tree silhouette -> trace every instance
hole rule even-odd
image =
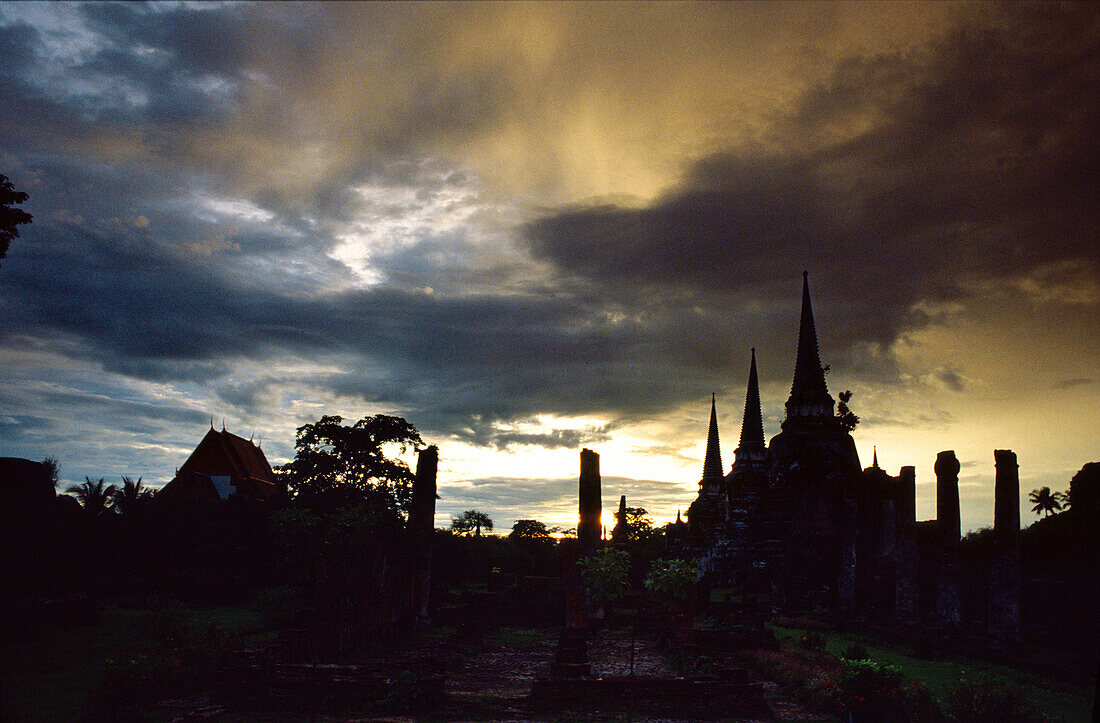
[[[70,486],[66,492],[75,495],[88,515],[94,518],[101,516],[108,511],[110,502],[118,489],[115,485],[104,486],[106,481],[102,478],[93,483],[87,476],[85,483]]]
[[[403,418],[384,415],[363,418],[351,426],[344,426],[340,416],[324,416],[315,423],[302,426],[297,430],[295,459],[279,469],[298,502],[314,509],[329,510],[366,504],[379,510],[397,514],[406,510],[410,502],[410,486],[414,476],[403,460],[387,457],[385,447],[396,447],[402,453],[423,443],[417,429]]]
[[[838,393],[837,415],[836,416],[842,426],[849,432],[853,431],[860,421],[860,417],[853,412],[849,406],[849,403],[853,393],[849,390]]]
[[[135,481],[130,477],[122,476],[123,487],[113,487],[111,498],[111,506],[118,512],[124,515],[129,515],[137,513],[144,509],[152,499],[153,491],[143,487],[141,476]]]
[[[457,534],[467,535],[473,532],[475,536],[480,536],[482,528],[492,532],[494,523],[488,515],[477,510],[470,509],[463,512],[460,516],[452,518],[451,531]]]
[[[508,537],[513,540],[550,540],[550,533],[545,524],[537,520],[525,519],[520,519],[515,522],[511,532]]]
[[[647,540],[653,533],[653,519],[648,516],[648,509],[641,507],[625,507],[625,514],[626,518],[623,523],[625,526],[628,540],[632,542],[639,542]],[[618,512],[616,512],[614,517],[618,518]]]
[[[1052,493],[1049,487],[1044,486],[1029,493],[1029,501],[1033,503],[1032,511],[1040,515],[1048,516],[1053,513],[1062,509],[1062,505],[1060,501],[1058,493]]]
[[[0,261],[5,258],[11,240],[19,236],[17,226],[30,223],[33,219],[32,215],[17,207],[15,207],[27,200],[27,194],[16,190],[7,177],[0,173]]]
[[[1068,490],[1060,492],[1053,493],[1061,505],[1062,511],[1071,509],[1071,499],[1070,492]]]
[[[57,459],[52,457],[46,457],[41,462],[52,485],[56,489],[59,479],[59,464]]]

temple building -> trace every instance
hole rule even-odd
[[[212,427],[177,472],[175,476],[156,496],[162,502],[175,500],[196,503],[212,503],[234,497],[263,502],[280,500],[286,497],[286,489],[277,482],[270,464],[260,447],[252,442],[225,430],[217,431]]]
[[[959,542],[958,467],[953,452],[943,452],[937,466],[940,520],[918,523],[915,519],[915,468],[903,466],[896,477],[878,467],[877,452],[871,466],[863,470],[850,431],[853,426],[829,392],[820,355],[808,280],[804,272],[799,336],[792,384],[780,433],[765,444],[755,348],[751,356],[740,437],[729,472],[723,475],[716,406],[713,397],[699,494],[689,508],[686,529],[670,529],[671,544],[699,561],[701,578],[712,586],[728,588],[769,601],[773,609],[886,619],[908,626],[928,619],[949,628],[958,625],[960,612],[957,550]],[[997,509],[1016,507],[1016,524],[1006,510],[1005,539],[1019,537],[1018,485],[1012,452],[997,451]],[[1006,611],[995,609],[991,617],[1008,630],[1018,617],[1009,600]],[[1012,542],[1005,541],[1004,589],[1013,586]]]

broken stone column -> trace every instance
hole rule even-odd
[[[895,613],[898,623],[905,627],[917,625],[920,621],[918,571],[918,552],[916,536],[915,502],[916,498],[915,481],[915,467],[905,466],[900,468],[897,513],[896,538],[897,542],[895,598]]]
[[[994,523],[994,549],[990,576],[989,635],[991,648],[1004,651],[1019,640],[1021,582],[1020,571],[1020,526],[1018,465],[1015,453],[1009,450],[994,450],[996,469]]]
[[[580,558],[594,553],[600,540],[602,526],[601,522],[602,510],[601,481],[599,462],[599,454],[586,448],[580,451],[579,504],[579,522],[577,532]]]
[[[961,466],[953,450],[939,452],[934,468],[937,478],[937,526],[942,541],[947,544],[958,544],[960,540],[961,526],[958,477]]]
[[[414,581],[414,608],[417,624],[429,624],[429,599],[431,575],[432,540],[437,492],[438,449],[434,445],[421,450],[418,455],[408,524],[413,552],[415,576]]]
[[[939,452],[934,468],[937,478],[937,512],[938,552],[940,560],[935,609],[936,622],[951,630],[957,630],[961,625],[961,607],[959,593],[959,549],[961,529],[958,477],[961,466],[953,450]]]

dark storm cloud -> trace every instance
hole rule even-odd
[[[579,430],[573,429],[553,429],[545,433],[536,433],[502,432],[494,435],[493,444],[499,449],[503,449],[511,445],[526,445],[539,446],[552,449],[561,448],[577,448],[584,445],[607,441],[609,437],[607,426],[596,429]]]
[[[295,384],[373,402],[407,416],[423,430],[498,448],[526,444],[555,448],[602,441],[617,424],[655,418],[728,382],[740,392],[754,343],[765,380],[790,379],[798,317],[799,271],[809,268],[828,361],[847,372],[889,373],[888,346],[907,331],[937,319],[935,302],[964,298],[971,281],[1015,277],[1052,262],[1094,261],[1097,142],[1095,20],[1062,17],[1059,10],[1012,9],[1007,25],[956,32],[919,55],[852,58],[801,98],[792,116],[776,121],[769,150],[716,153],[691,164],[679,187],[642,210],[607,205],[554,211],[526,226],[530,249],[562,270],[556,279],[519,268],[530,259],[469,259],[466,231],[413,230],[414,242],[370,259],[380,285],[348,290],[351,270],[327,255],[336,243],[330,226],[351,221],[363,210],[356,184],[419,187],[415,200],[377,212],[383,222],[466,186],[468,178],[389,159],[434,139],[494,128],[519,91],[503,67],[487,66],[452,74],[390,63],[399,79],[372,77],[331,96],[333,117],[351,113],[354,123],[338,132],[340,159],[311,183],[289,172],[289,194],[269,178],[329,112],[328,95],[302,110],[295,94],[327,90],[315,65],[332,20],[299,24],[256,6],[202,8],[88,4],[76,6],[95,33],[95,46],[65,76],[94,88],[68,94],[37,86],[29,59],[43,52],[43,38],[26,24],[0,28],[6,108],[0,108],[1,151],[18,160],[17,185],[28,189],[35,218],[0,275],[0,338],[13,345],[18,335],[65,341],[67,354],[139,380],[206,384],[223,403],[250,413],[262,411],[266,397]],[[264,45],[288,76],[255,81],[254,122],[219,129],[231,141],[205,158],[201,130],[224,119]],[[330,363],[339,372],[232,379],[233,365],[287,357]],[[543,413],[603,416],[609,426],[533,433],[511,430]],[[238,172],[262,177],[237,196],[228,191]],[[963,377],[944,368],[938,382],[962,390]],[[363,94],[388,89],[400,97],[364,103]],[[126,408],[138,419],[165,419],[146,409]],[[100,400],[54,399],[73,408]],[[868,425],[906,422],[864,416]],[[226,212],[226,200],[251,204]]]
[[[1097,262],[1095,209],[1100,203],[1100,138],[1094,131],[1100,124],[1099,14],[1086,6],[1010,6],[994,26],[953,31],[919,54],[852,58],[841,64],[827,81],[803,95],[793,115],[776,123],[772,150],[755,154],[743,151],[714,154],[692,164],[679,187],[641,210],[613,206],[577,207],[548,214],[525,227],[532,250],[570,274],[591,280],[617,296],[682,293],[686,303],[726,307],[739,314],[752,302],[769,308],[790,298],[799,270],[810,270],[819,328],[828,330],[834,368],[853,369],[866,349],[883,350],[908,331],[934,320],[934,303],[964,299],[977,281],[1018,279],[1045,265],[1066,263],[1088,275]]]
[[[39,34],[37,30],[25,23],[15,23],[10,25],[0,26],[0,68],[4,69],[4,73],[0,77],[6,78],[11,74],[21,72],[32,65],[36,47],[39,41]]]

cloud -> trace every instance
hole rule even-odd
[[[975,296],[1004,294],[1002,308],[1016,314],[1089,309],[1097,304],[1096,263],[1096,13],[1076,7],[1007,6],[957,17],[940,6],[905,6],[869,19],[862,7],[707,5],[692,8],[529,5],[30,5],[0,9],[0,83],[10,101],[0,106],[0,159],[36,214],[0,275],[0,343],[19,352],[28,338],[99,374],[173,388],[194,403],[148,399],[116,410],[148,425],[203,424],[215,406],[287,431],[327,403],[404,414],[427,433],[494,449],[559,448],[601,441],[633,424],[651,425],[654,455],[680,454],[706,427],[673,413],[727,386],[742,393],[750,346],[757,347],[762,382],[780,402],[789,383],[797,330],[800,270],[810,269],[823,356],[834,368],[830,383],[903,384],[895,351],[914,331],[955,321]],[[2,428],[5,440],[69,428],[62,417],[111,413],[99,397],[43,397],[7,401],[0,409],[27,429]],[[859,410],[866,425],[948,425],[948,412],[876,415]],[[965,363],[921,366],[937,387],[970,392]],[[130,401],[126,388],[103,391]],[[541,414],[556,421],[532,430]]]
[[[693,162],[677,186],[641,208],[611,204],[577,205],[549,212],[524,227],[532,252],[569,274],[590,281],[614,297],[657,296],[746,316],[754,304],[774,308],[790,296],[799,271],[809,268],[817,299],[818,329],[828,330],[838,368],[846,369],[868,347],[888,349],[908,333],[935,321],[922,309],[966,301],[980,281],[1015,287],[1049,302],[1095,303],[1095,287],[1079,270],[1095,268],[1098,191],[1091,179],[1100,168],[1100,142],[1095,133],[1098,59],[1088,50],[1099,36],[1097,14],[1086,8],[1013,7],[988,26],[965,26],[941,36],[920,52],[852,56],[798,100],[793,112],[774,125],[772,146],[718,152]]]
[[[1069,389],[1094,384],[1097,380],[1090,378],[1079,377],[1060,380],[1052,385],[1052,388],[1062,390]]]
[[[535,478],[494,477],[455,481],[440,486],[437,507],[437,524],[447,526],[451,516],[456,516],[466,509],[476,508],[489,514],[496,524],[496,533],[506,533],[516,519],[539,519],[549,524],[576,527],[577,507],[577,478]],[[683,487],[662,481],[605,475],[601,479],[605,521],[611,519],[610,515],[617,507],[619,495],[625,494],[629,506],[646,508],[650,515],[665,519],[673,517],[677,508],[690,502],[690,496]]]

